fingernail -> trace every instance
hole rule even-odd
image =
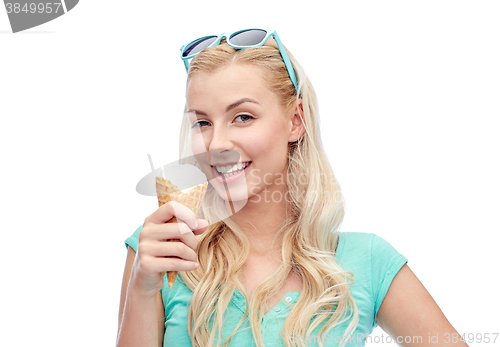
[[[194,229],[198,229],[198,221],[195,219],[194,225]]]
[[[195,263],[194,265],[196,269],[197,268],[199,267],[199,263]]]

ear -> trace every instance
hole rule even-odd
[[[291,124],[290,136],[288,141],[293,142],[298,141],[303,135],[305,131],[305,127],[303,121],[303,103],[302,99],[298,99],[294,108],[292,116],[290,120]]]

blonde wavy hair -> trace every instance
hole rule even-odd
[[[288,53],[298,79],[298,92],[293,86],[278,49],[267,45],[261,47],[237,50],[224,43],[204,50],[193,59],[189,68],[188,82],[194,75],[213,72],[231,64],[246,64],[259,67],[269,88],[278,96],[285,110],[295,107],[298,94],[303,101],[302,121],[305,125],[305,133],[298,141],[289,144],[288,164],[286,182],[289,196],[287,200],[293,213],[285,217],[279,232],[283,234],[281,266],[256,287],[245,314],[229,337],[222,337],[224,314],[236,289],[245,294],[239,279],[249,252],[249,242],[241,228],[230,217],[220,221],[226,213],[224,202],[210,184],[201,209],[199,216],[208,220],[211,225],[198,239],[197,255],[200,266],[197,270],[179,273],[183,281],[193,292],[188,314],[188,329],[193,346],[206,347],[216,342],[216,346],[227,346],[247,316],[256,345],[264,347],[261,324],[266,308],[266,302],[278,292],[292,271],[301,276],[303,285],[300,297],[286,318],[281,336],[286,346],[291,347],[290,336],[311,336],[315,328],[324,323],[319,332],[321,336],[352,317],[342,340],[352,333],[358,322],[358,311],[349,288],[353,282],[353,273],[344,270],[335,255],[338,239],[338,231],[344,216],[344,201],[340,187],[330,166],[322,146],[317,115],[316,95],[310,82],[297,61]],[[185,116],[181,127],[180,158],[191,158],[191,164],[198,166],[192,158],[189,143],[190,128]]]

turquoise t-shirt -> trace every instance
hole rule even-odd
[[[407,259],[396,251],[388,242],[374,234],[353,232],[339,232],[339,242],[337,252],[337,257],[345,269],[354,273],[355,283],[350,286],[359,314],[359,322],[351,338],[347,341],[346,346],[363,346],[367,337],[377,325],[375,321],[377,313],[393,279],[403,265],[407,263]],[[187,305],[192,295],[192,291],[183,283],[182,279],[178,276],[172,289],[169,289],[166,278],[161,292],[165,309],[165,325],[164,346],[192,346],[187,329]],[[284,345],[281,335],[281,331],[288,313],[299,298],[301,292],[288,292],[264,317],[262,324],[263,341],[266,347],[276,346],[280,347]],[[301,336],[293,335],[287,338],[292,342],[304,342],[308,346],[318,346],[317,340],[321,339],[325,346],[338,346],[349,322],[346,322],[322,336],[318,336],[321,325],[315,329],[310,336]],[[228,318],[223,329],[223,336],[227,338],[243,316],[246,308],[246,299],[237,289],[228,307]],[[235,334],[230,345],[236,347],[244,347],[255,346],[250,326],[247,319]],[[130,246],[137,252],[138,238],[142,225],[125,241],[126,247]]]

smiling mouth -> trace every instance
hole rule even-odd
[[[251,162],[252,161],[246,161],[248,162],[239,163],[233,166],[229,165],[230,166],[211,166],[214,170],[216,172],[221,176],[227,178],[239,173],[243,171]]]

